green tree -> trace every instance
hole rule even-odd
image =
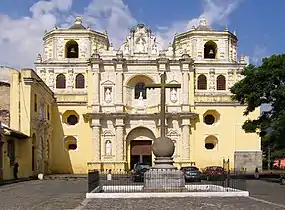
[[[285,155],[285,82],[285,54],[280,55],[273,55],[262,60],[262,64],[258,66],[251,65],[247,66],[243,72],[244,77],[245,78],[238,82],[231,88],[231,92],[233,93],[232,100],[237,101],[246,106],[244,113],[244,115],[247,115],[263,104],[270,104],[273,109],[262,112],[259,118],[254,120],[248,120],[244,123],[243,128],[246,132],[256,132],[257,129],[261,131],[260,135],[262,138],[263,146],[270,145],[274,150],[274,154],[277,158]]]

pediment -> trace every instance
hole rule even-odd
[[[101,85],[108,86],[106,85],[111,85],[112,86],[116,84],[110,80],[105,80],[107,81],[102,82]]]

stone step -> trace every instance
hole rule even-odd
[[[0,180],[0,186],[5,185],[13,184],[16,183],[28,181],[32,180],[36,180],[36,177],[29,177],[25,178],[14,179],[8,180]]]
[[[54,179],[61,180],[71,180],[82,179],[86,179],[87,181],[88,175],[86,174],[53,174],[51,175],[45,175],[44,178],[46,180],[56,180]]]

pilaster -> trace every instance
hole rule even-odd
[[[227,61],[230,61],[229,50],[229,40],[227,40],[229,39],[225,40],[225,57]]]
[[[215,79],[216,81],[215,76],[215,69],[211,68],[209,72],[210,76],[209,81],[209,90],[212,92],[216,91],[215,90],[215,86],[216,82]]]
[[[71,92],[73,88],[74,79],[73,74],[74,70],[73,72],[73,68],[69,68],[68,70],[67,81],[67,87],[68,91],[70,91]]]

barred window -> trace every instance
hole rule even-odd
[[[66,79],[64,75],[63,74],[59,74],[58,76],[57,74],[56,81],[56,88],[61,89],[67,88],[66,87]]]
[[[85,86],[85,79],[83,74],[79,74],[76,76],[75,87],[76,88],[84,88]]]
[[[219,75],[217,78],[217,90],[226,90],[226,80],[224,76],[223,75]]]
[[[198,90],[206,90],[207,88],[207,80],[206,76],[202,74],[203,75],[199,75],[198,78],[198,84],[197,87],[198,85]]]

